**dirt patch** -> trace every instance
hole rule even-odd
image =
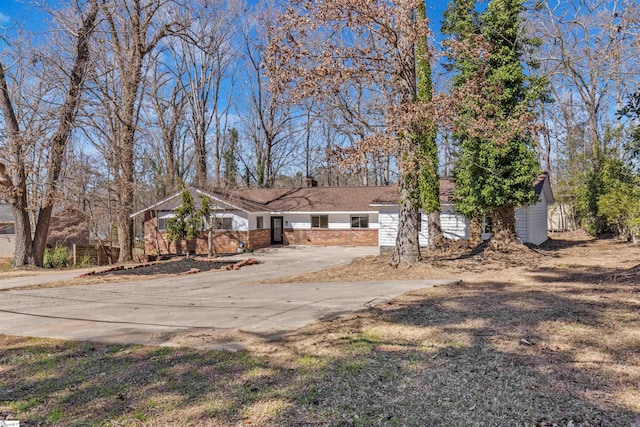
[[[596,282],[606,280],[615,275],[622,277],[632,277],[634,273],[631,269],[640,263],[640,252],[636,246],[614,238],[595,239],[582,232],[552,234],[552,238],[539,247],[524,245],[512,245],[510,253],[487,250],[485,245],[474,245],[466,241],[450,242],[444,251],[422,251],[422,261],[409,267],[401,266],[396,267],[389,264],[390,255],[386,254],[357,259],[346,265],[306,274],[276,279],[268,282],[294,283],[299,282],[384,280],[397,280],[457,278],[470,281],[494,280],[518,282],[534,272],[544,274],[551,271],[565,275],[565,279],[572,279]]]

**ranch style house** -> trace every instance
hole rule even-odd
[[[321,187],[313,186],[287,189],[271,188],[266,189],[206,190],[188,186],[185,191],[190,191],[197,208],[202,197],[208,197],[211,202],[214,228],[212,235],[212,245],[214,253],[234,253],[239,250],[263,248],[278,245],[367,246],[379,246],[382,253],[395,246],[399,211],[397,186]],[[208,233],[204,233],[193,241],[179,243],[178,247],[167,239],[167,221],[175,216],[175,210],[182,202],[182,190],[133,214],[132,217],[142,216],[144,224],[144,239],[145,253],[151,255],[175,253],[187,244],[190,252],[206,253],[208,248]],[[539,201],[534,205],[516,208],[516,229],[519,239],[524,243],[541,244],[548,239],[547,216],[548,205],[554,202],[548,175],[544,172],[532,184]],[[455,211],[451,199],[455,184],[451,178],[440,178],[441,223],[444,236],[453,239],[470,239],[469,220]],[[419,233],[421,246],[428,244],[427,216],[422,213]],[[483,224],[486,239],[490,234],[490,224]]]

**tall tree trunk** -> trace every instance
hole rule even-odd
[[[31,235],[31,225],[29,220],[26,183],[26,175],[22,147],[21,133],[9,93],[3,66],[0,63],[0,109],[2,110],[6,125],[13,165],[9,180],[5,180],[6,171],[3,165],[0,171],[0,179],[6,188],[9,182],[9,197],[13,212],[16,234],[14,266],[19,267],[27,264],[42,267],[50,223],[52,213],[68,140],[75,123],[78,107],[82,94],[89,57],[89,40],[94,29],[99,7],[98,0],[91,0],[88,11],[77,34],[74,63],[69,78],[69,86],[64,103],[61,108],[59,125],[49,142],[50,150],[43,202],[39,210],[34,236]]]
[[[503,206],[492,211],[490,215],[492,222],[492,229],[493,235],[490,240],[490,247],[495,250],[508,250],[509,245],[517,240],[515,224],[515,208],[512,206]]]
[[[4,71],[4,66],[0,62],[0,108],[3,114],[6,128],[9,158],[8,168],[0,162],[0,183],[8,194],[8,200],[12,208],[15,226],[14,227],[16,235],[14,254],[14,267],[20,267],[33,263],[31,225],[29,217],[26,189],[26,176],[22,138],[18,122],[10,95]]]
[[[120,252],[118,262],[128,262],[133,260],[133,239],[134,235],[133,228],[133,221],[129,216],[129,211],[121,211],[116,214],[118,241]]]
[[[596,172],[600,169],[602,158],[602,151],[600,143],[600,139],[598,129],[598,109],[594,100],[587,105],[589,136],[592,152],[592,166]]]
[[[206,142],[206,138],[204,134],[200,134],[196,142],[196,167],[195,184],[202,187],[206,184],[207,180],[207,159]]]
[[[99,8],[98,0],[91,0],[90,8],[79,32],[76,47],[76,53],[74,65],[70,75],[70,85],[62,108],[59,126],[51,140],[51,150],[47,172],[44,200],[39,212],[33,242],[33,255],[35,266],[43,267],[43,260],[56,194],[68,141],[75,123],[78,108],[81,98],[90,55],[89,42],[90,37],[93,32]]]
[[[440,211],[436,211],[428,213],[428,241],[427,250],[434,250],[440,248],[442,245],[444,240],[444,236],[442,232],[440,217]]]
[[[119,262],[128,262],[133,260],[133,222],[130,215],[133,210],[134,200],[134,185],[135,181],[134,166],[134,150],[136,126],[136,118],[135,107],[138,89],[141,78],[142,57],[139,57],[139,64],[132,64],[133,77],[124,85],[124,107],[122,113],[123,130],[121,143],[117,147],[117,156],[120,160],[120,172],[116,177],[116,186],[119,192],[118,197],[119,204],[116,216],[120,251]]]
[[[412,194],[415,194],[416,188],[416,183],[409,179],[404,178],[400,180],[400,199],[398,221],[398,233],[396,239],[396,244],[390,260],[391,265],[411,265],[416,263],[420,258],[420,253],[418,227],[419,213],[417,204],[413,201]]]
[[[417,145],[419,162],[418,166],[420,170],[418,179],[419,193],[418,197],[421,202],[421,206],[428,216],[428,239],[427,250],[434,250],[442,245],[444,238],[441,228],[440,219],[441,206],[439,197],[440,193],[439,178],[439,159],[437,143],[437,133],[433,119],[427,118],[422,124],[423,128],[418,130],[417,134],[414,138]],[[433,102],[433,88],[429,49],[426,37],[421,37],[416,45],[417,101],[428,104]],[[426,7],[423,1],[418,8],[417,19],[426,22]]]
[[[111,135],[113,146],[112,150],[117,160],[114,170],[115,180],[119,204],[116,209],[116,218],[120,250],[119,262],[133,261],[133,222],[130,216],[134,207],[134,186],[135,182],[134,153],[140,106],[140,88],[143,78],[143,67],[146,56],[150,54],[158,43],[168,34],[173,24],[165,23],[154,32],[154,15],[162,13],[160,9],[165,2],[153,2],[145,4],[139,0],[128,0],[120,10],[117,2],[102,2],[100,6],[104,8],[113,52],[109,54],[114,56],[122,82],[120,106],[116,119],[121,129],[121,135]]]

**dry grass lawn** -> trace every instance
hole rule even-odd
[[[612,239],[594,240],[578,234],[557,236],[540,250],[521,248],[509,255],[487,253],[458,245],[445,254],[428,254],[423,264],[407,269],[387,267],[384,257],[357,260],[349,265],[286,280],[292,281],[389,279],[458,277],[462,284],[424,289],[369,310],[303,328],[276,341],[258,340],[249,350],[236,352],[214,351],[203,348],[177,348],[109,345],[0,336],[0,411],[28,425],[53,425],[140,426],[144,425],[347,426],[640,426],[640,250],[632,245]]]

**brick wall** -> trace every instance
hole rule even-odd
[[[293,245],[309,245],[332,246],[378,246],[378,229],[293,229],[289,228],[284,230],[285,236],[285,243]]]
[[[240,246],[240,242],[244,242],[245,247],[248,243],[248,232],[244,231],[232,231],[217,231],[212,233],[212,247],[213,253],[235,253]],[[191,245],[195,246],[196,252],[205,254],[208,253],[208,233],[204,232],[196,239],[190,242]]]
[[[347,246],[378,246],[378,229],[293,229],[289,228],[284,230],[284,244],[289,245]],[[197,253],[206,254],[208,250],[208,243],[207,233],[203,233],[198,239],[178,244],[167,242],[167,233],[156,233],[156,219],[149,216],[144,223],[145,235],[144,239],[145,247],[145,253],[150,255],[158,254],[158,248],[161,254],[174,253],[183,253],[187,247],[190,253]],[[271,240],[270,229],[247,231],[221,231],[213,233],[213,253],[235,253],[239,246],[239,242],[244,242],[246,248],[256,249],[270,246]]]
[[[249,233],[249,240],[248,247],[252,249],[264,248],[270,246],[271,242],[271,238],[270,229],[262,229],[260,230],[251,230]]]
[[[144,241],[145,253],[151,255],[158,254],[158,251],[162,254],[172,253],[170,254],[183,253],[188,249],[190,253],[195,253],[204,254],[208,253],[208,233],[204,232],[196,239],[188,241],[184,241],[177,243],[168,241],[166,232],[156,232],[157,218],[152,218],[149,213],[145,214],[144,233]],[[218,231],[213,233],[212,240],[213,253],[235,253],[239,246],[239,242],[244,242],[246,247],[249,242],[249,233],[245,231]]]

